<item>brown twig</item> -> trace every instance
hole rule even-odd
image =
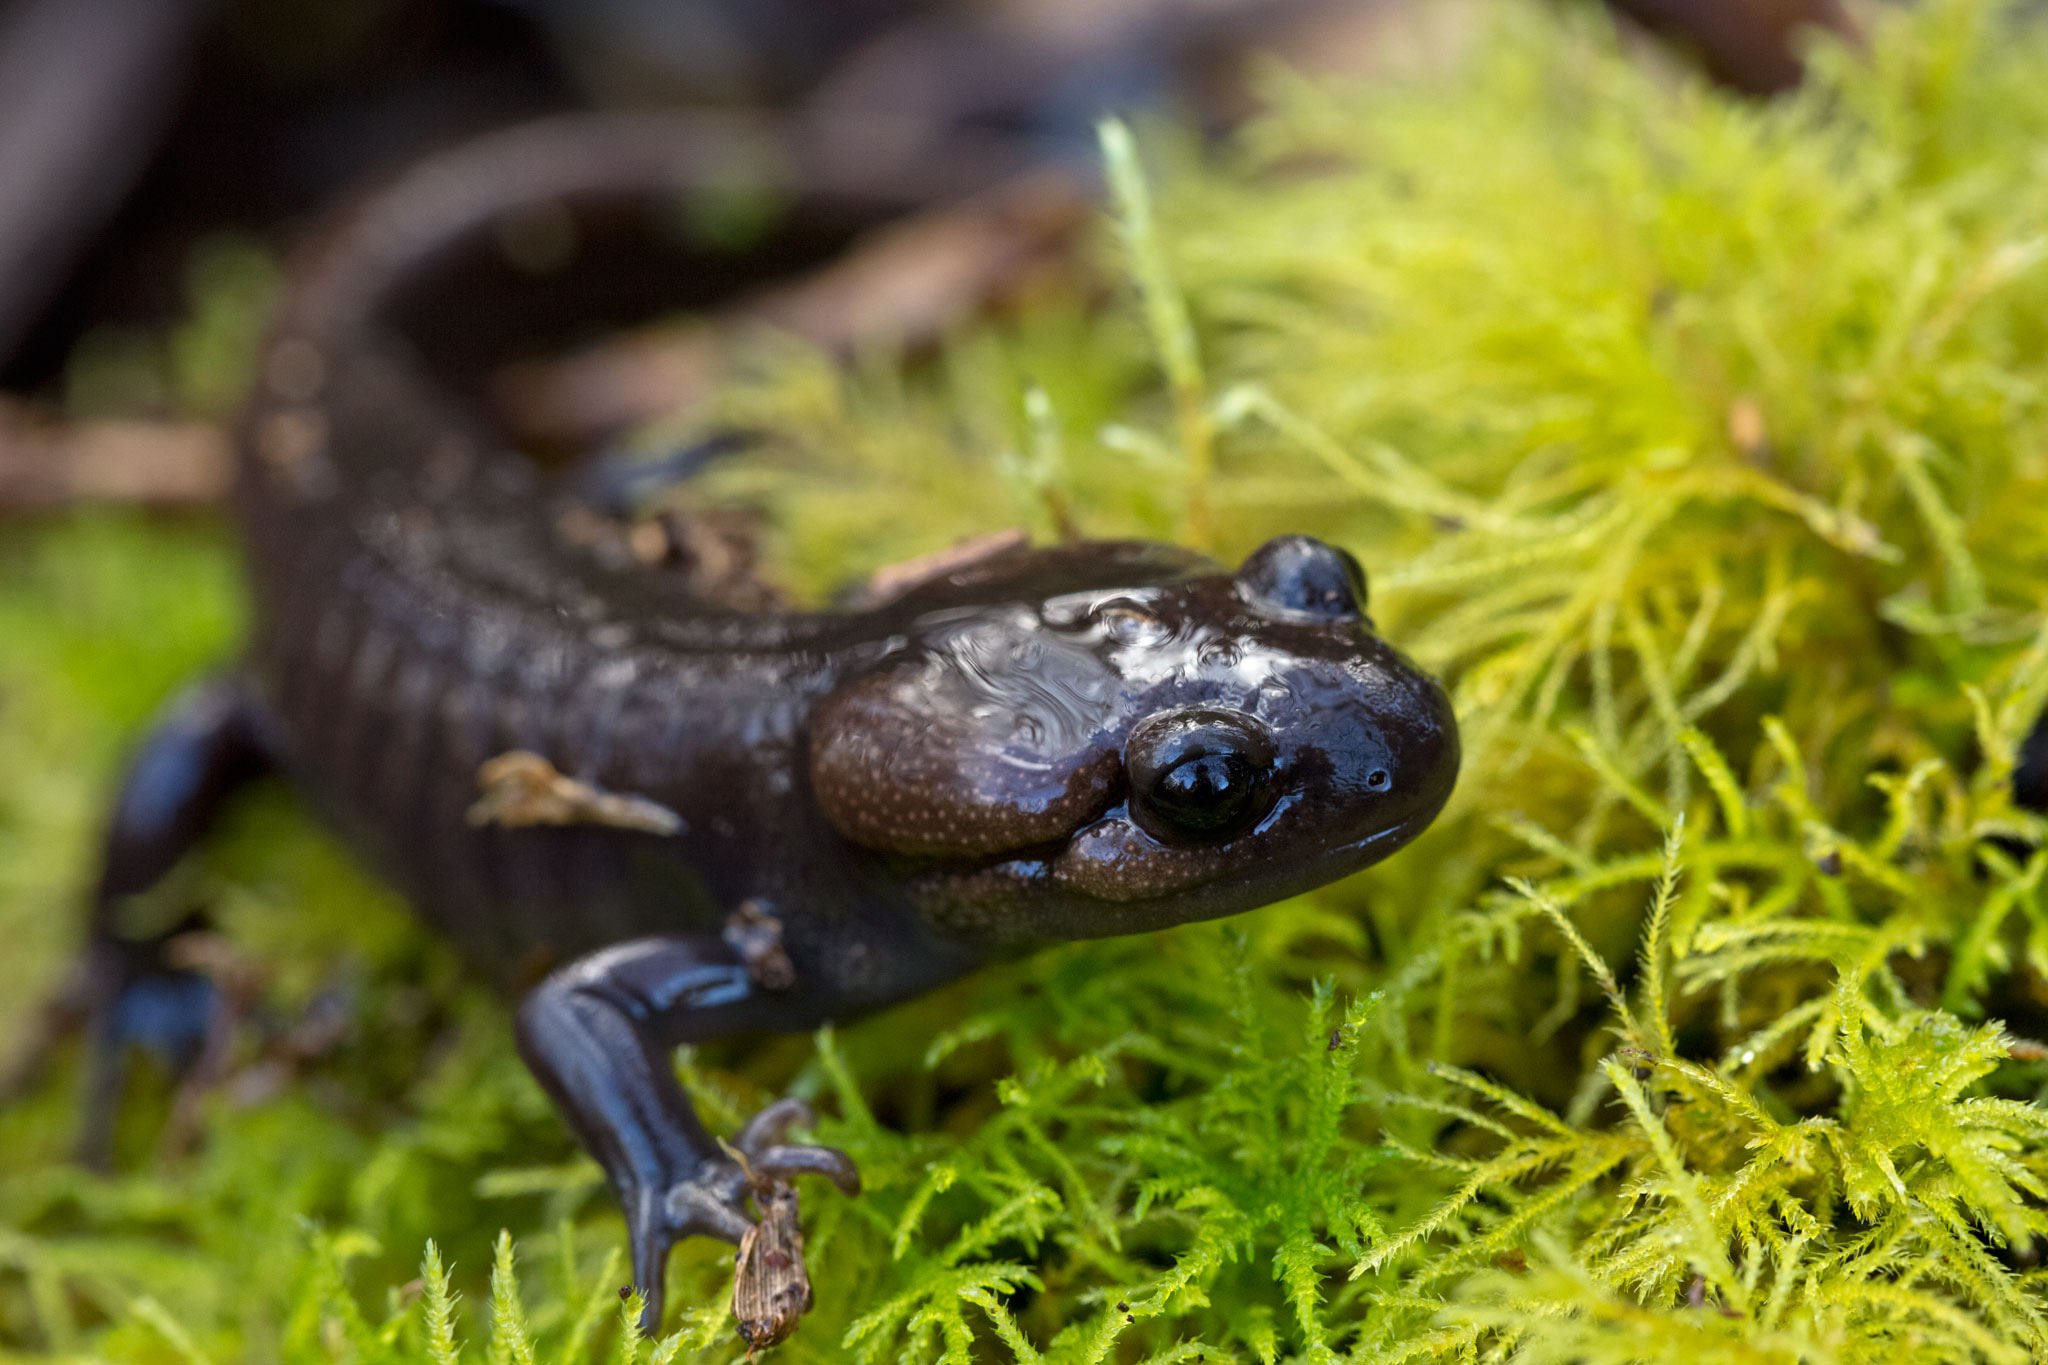
[[[1094,203],[1079,178],[1055,169],[1026,174],[969,198],[900,219],[875,230],[843,257],[811,274],[744,299],[705,320],[643,329],[564,359],[510,366],[495,389],[499,408],[514,433],[550,445],[583,446],[679,408],[709,392],[723,377],[719,336],[750,327],[780,329],[842,356],[867,345],[926,346],[983,310],[1029,292],[1064,265]]]
[[[187,507],[217,502],[224,497],[230,480],[229,442],[220,428],[204,422],[107,419],[59,420],[18,401],[0,397],[0,511],[36,510],[76,503],[117,502],[162,507]]]

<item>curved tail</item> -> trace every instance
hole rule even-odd
[[[490,133],[413,163],[360,198],[320,235],[290,273],[279,329],[322,343],[343,340],[372,322],[395,291],[513,213],[549,204],[640,200],[734,183],[780,192],[796,200],[875,212],[900,211],[979,189],[1028,163],[1009,140],[949,138],[941,148],[891,146],[888,137],[827,136],[792,123],[739,116],[693,113],[590,113],[555,116]]]

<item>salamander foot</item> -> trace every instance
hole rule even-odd
[[[635,1284],[643,1295],[645,1329],[655,1334],[663,1316],[665,1267],[671,1247],[689,1235],[706,1235],[741,1244],[758,1226],[747,1205],[800,1175],[824,1175],[851,1194],[859,1190],[859,1178],[851,1159],[831,1148],[786,1143],[789,1130],[810,1120],[810,1109],[800,1100],[784,1099],[762,1109],[729,1144],[706,1134],[676,1078],[669,1050],[678,1043],[757,1030],[786,1020],[782,998],[758,990],[747,960],[720,938],[673,936],[624,942],[570,963],[536,986],[519,1008],[516,1029],[522,1056],[609,1178],[627,1220]]]
[[[832,1147],[784,1143],[783,1139],[791,1128],[811,1123],[813,1115],[802,1100],[785,1097],[757,1113],[722,1155],[702,1159],[693,1175],[661,1190],[634,1191],[624,1199],[636,1282],[644,1297],[643,1329],[657,1332],[663,1312],[663,1272],[670,1249],[686,1236],[707,1235],[739,1245],[757,1225],[747,1208],[747,1202],[801,1175],[821,1175],[833,1181],[846,1195],[858,1195],[861,1183],[854,1162],[842,1152]]]
[[[76,1150],[77,1159],[91,1169],[108,1170],[112,1164],[114,1132],[131,1050],[138,1048],[157,1057],[181,1086],[225,1029],[222,997],[213,980],[201,971],[167,965],[156,953],[104,941],[89,950],[87,973],[90,993],[89,1056],[85,1100]]]

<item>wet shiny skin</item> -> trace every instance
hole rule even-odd
[[[860,845],[931,859],[910,881],[923,912],[949,934],[989,947],[1130,932],[1248,909],[1339,877],[1393,851],[1430,821],[1450,793],[1458,762],[1456,727],[1441,689],[1373,634],[1351,596],[1303,607],[1279,590],[1343,557],[1305,538],[1286,538],[1258,552],[1237,576],[1203,572],[1165,583],[1055,596],[1042,602],[937,615],[914,630],[900,653],[835,689],[813,716],[810,766],[817,800],[835,827]],[[1257,805],[1226,828],[1177,830],[1170,819],[1150,818],[1131,773],[1191,734],[1231,740]],[[1178,765],[1203,768],[1203,752],[1174,753]]]

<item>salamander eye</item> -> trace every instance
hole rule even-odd
[[[1148,834],[1167,842],[1221,842],[1249,827],[1267,807],[1267,787],[1274,754],[1272,742],[1256,723],[1243,714],[1202,707],[1191,707],[1151,716],[1134,731],[1126,749],[1125,763],[1131,790],[1132,817]]]
[[[1207,753],[1189,757],[1162,773],[1143,797],[1144,808],[1178,833],[1199,838],[1219,837],[1238,826],[1256,798],[1260,775],[1242,755],[1231,753]]]

